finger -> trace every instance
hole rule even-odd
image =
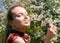
[[[55,36],[57,34],[57,30],[52,30],[52,32]]]
[[[57,30],[55,26],[53,26],[48,30],[52,33],[51,34],[55,35],[57,32]]]
[[[54,27],[54,25],[52,23],[50,29],[53,29]]]
[[[57,32],[57,27],[55,26],[53,26],[52,30],[56,32]]]

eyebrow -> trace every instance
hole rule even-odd
[[[24,14],[22,13],[18,13],[17,15]]]
[[[23,13],[22,12],[15,14],[14,12],[15,16],[17,16],[21,14],[23,15]],[[24,12],[28,14],[27,15],[29,14],[26,12]]]
[[[24,13],[19,13],[17,14],[13,13],[14,16],[18,16],[19,15]]]
[[[17,13],[20,14],[24,14],[22,13]],[[28,14],[29,13],[25,12],[26,13]]]

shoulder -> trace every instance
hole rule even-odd
[[[12,33],[8,36],[7,40],[12,40],[16,38],[16,37],[20,35],[13,33]]]
[[[25,43],[25,42],[21,37],[17,37],[13,42],[14,43]]]
[[[7,43],[23,43],[25,41],[17,34],[13,33],[9,35],[7,39]]]

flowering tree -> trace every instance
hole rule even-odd
[[[31,18],[31,25],[27,31],[26,32],[31,35],[32,40],[31,43],[44,43],[44,39],[46,34],[47,29],[49,28],[50,24],[53,24],[57,26],[58,28],[58,32],[56,37],[51,40],[51,42],[55,43],[59,43],[60,41],[60,32],[59,34],[60,28],[60,0],[17,0],[19,1],[15,0],[2,0],[0,1],[4,3],[0,5],[2,5],[0,12],[0,22],[1,20],[0,25],[0,36],[2,36],[4,32],[3,31],[5,30],[5,26],[7,21],[6,20],[6,13],[10,7],[16,4],[22,4],[24,7],[25,5],[25,7],[27,10]],[[2,41],[1,38],[0,40]],[[27,5],[27,3],[28,3],[28,4]],[[2,43],[2,42],[1,41],[1,43]]]

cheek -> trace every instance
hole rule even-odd
[[[13,24],[16,26],[19,26],[20,22],[15,20],[14,20]]]
[[[16,16],[15,21],[20,22],[24,20],[24,19],[23,15],[22,17],[17,17]]]
[[[24,21],[24,17],[22,16],[23,17],[18,17],[14,18],[14,25],[17,26],[21,26],[25,25]],[[28,17],[29,23],[30,21],[30,17]]]
[[[14,19],[14,23],[17,25],[21,25],[24,19],[23,15],[22,17],[17,17]]]

